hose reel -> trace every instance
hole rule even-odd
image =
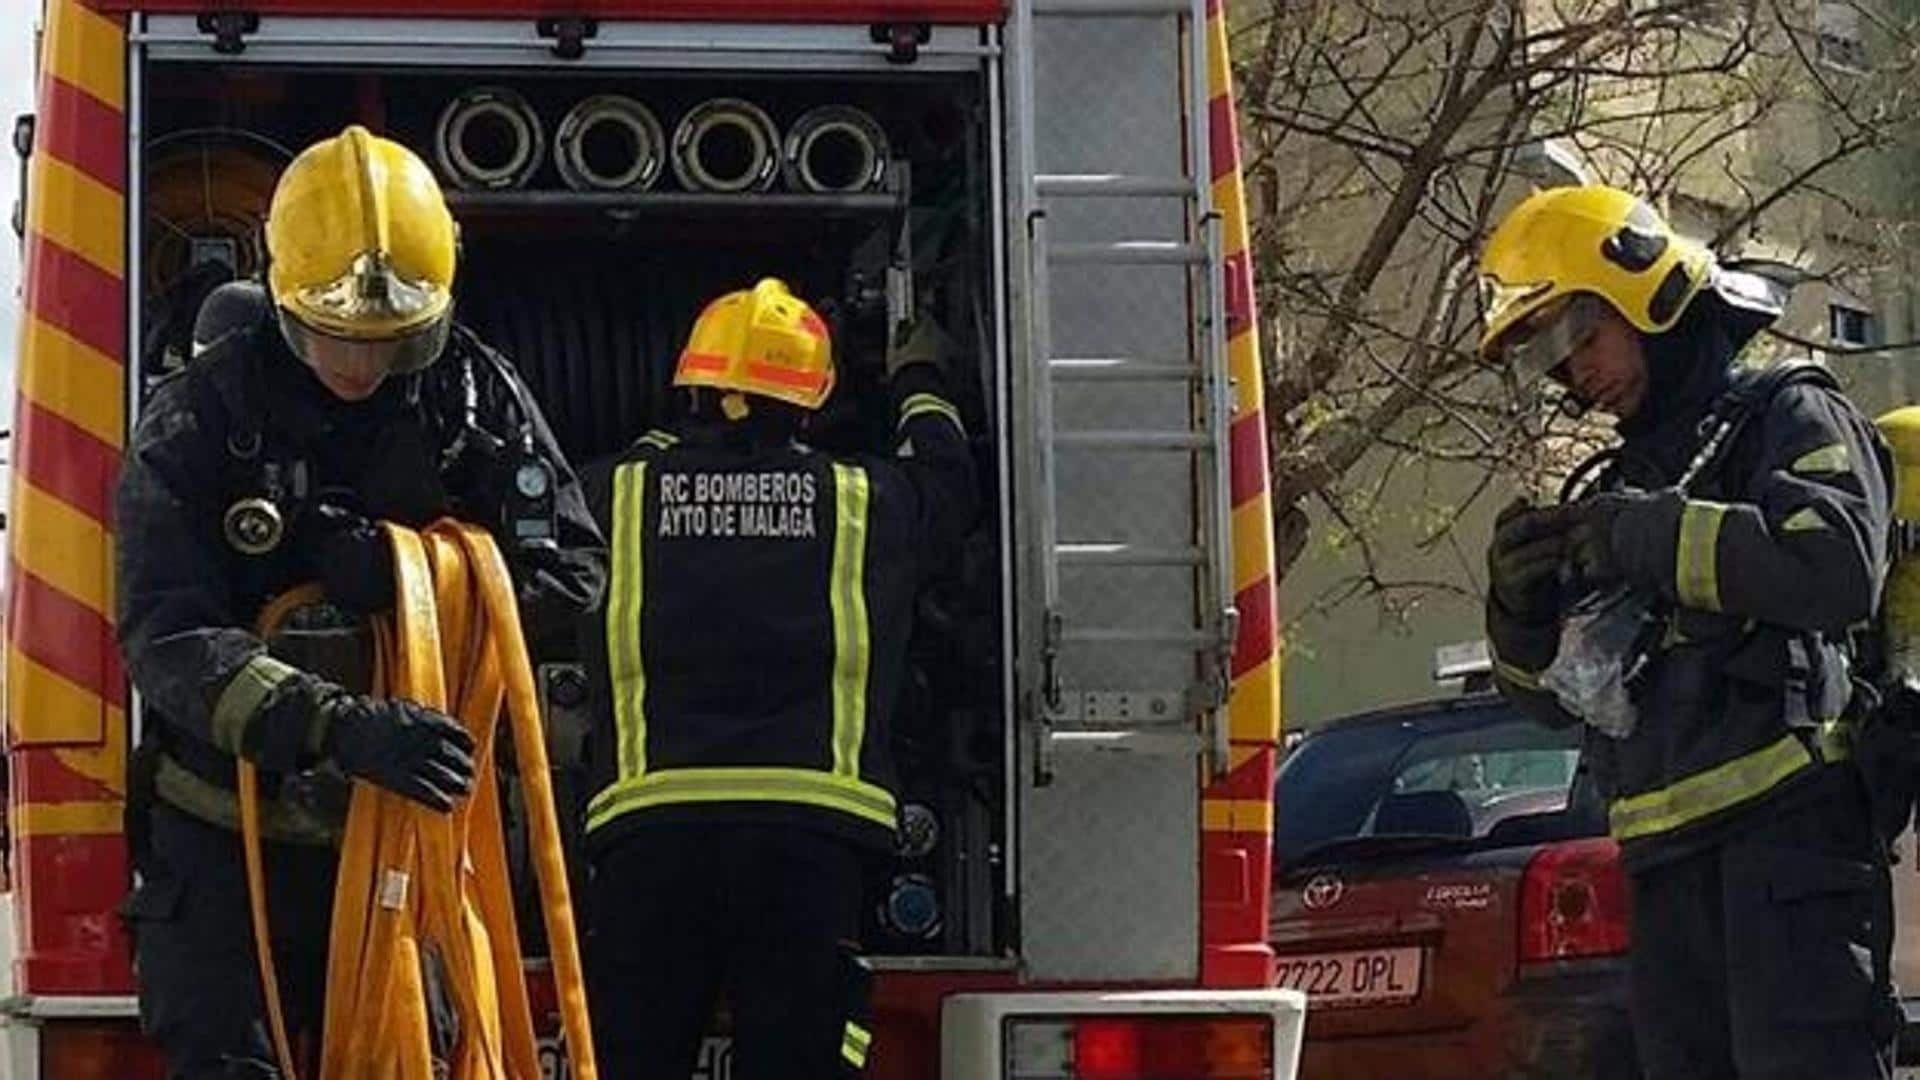
[[[739,98],[716,98],[695,107],[676,126],[672,148],[672,163],[676,177],[687,190],[698,192],[735,193],[763,191],[770,187],[779,169],[780,134],[770,116],[758,106]]]
[[[885,186],[890,166],[890,146],[884,130],[867,112],[847,106],[831,105],[811,109],[796,120],[786,136],[782,161],[783,182],[790,191],[841,194],[875,191]]]
[[[510,88],[493,86],[473,88],[454,98],[442,111],[436,125],[434,152],[439,169],[458,187],[469,190],[511,190],[524,186],[539,166],[544,154],[545,138],[538,115],[526,98]]]
[[[663,128],[650,110],[640,102],[623,95],[606,94],[585,98],[569,110],[559,125],[554,140],[554,160],[561,179],[570,188],[577,191],[645,191],[654,185],[666,161],[667,146]]]

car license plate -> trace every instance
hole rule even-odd
[[[1424,953],[1420,947],[1398,947],[1279,957],[1275,986],[1304,991],[1313,1005],[1405,1004],[1416,999],[1422,984]]]

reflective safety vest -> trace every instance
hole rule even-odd
[[[609,536],[611,581],[606,608],[588,651],[599,717],[589,751],[592,789],[587,821],[589,844],[596,848],[631,824],[695,818],[815,824],[874,845],[890,844],[897,819],[886,724],[905,673],[915,594],[924,570],[942,560],[973,511],[971,465],[952,405],[928,393],[903,404],[901,430],[910,456],[837,458],[794,444],[759,448],[650,432],[610,470],[587,472],[588,497]]]

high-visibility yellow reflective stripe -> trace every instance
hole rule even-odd
[[[1809,506],[1801,509],[1788,517],[1782,524],[1782,531],[1786,533],[1823,530],[1826,526],[1825,521],[1814,508]]]
[[[123,829],[125,804],[117,800],[104,801],[90,800],[69,802],[29,802],[13,807],[10,813],[12,829],[17,836],[103,835],[119,834]]]
[[[1508,662],[1495,657],[1493,661],[1493,668],[1496,675],[1513,685],[1523,689],[1539,691],[1543,689],[1537,673],[1528,671]]]
[[[872,1034],[859,1024],[850,1021],[846,1024],[843,1036],[842,1058],[855,1069],[863,1069],[867,1061],[872,1041]]]
[[[1256,832],[1271,833],[1273,828],[1273,804],[1271,799],[1236,799],[1206,797],[1202,803],[1202,826],[1205,831]]]
[[[1723,517],[1728,507],[1724,504],[1701,500],[1689,500],[1684,504],[1678,533],[1676,567],[1676,590],[1682,605],[1702,610],[1719,611],[1716,554],[1717,538]]]
[[[611,577],[606,619],[611,690],[614,704],[619,776],[623,778],[640,777],[646,770],[645,670],[640,625],[643,610],[646,462],[632,462],[616,468],[612,530]]]
[[[229,681],[217,700],[211,715],[211,732],[213,745],[238,757],[246,729],[261,705],[280,684],[297,672],[295,668],[262,652],[250,659]]]
[[[811,769],[770,767],[662,769],[643,776],[624,778],[596,794],[589,805],[587,829],[597,829],[627,813],[656,806],[723,802],[800,804],[837,811],[893,829],[896,823],[896,799],[884,789],[860,780]]]
[[[957,428],[965,429],[957,408],[939,396],[924,392],[911,395],[903,401],[900,410],[899,424],[903,425],[909,420],[917,416],[930,413],[946,416]]]
[[[832,696],[833,720],[832,745],[834,774],[847,777],[858,777],[865,726],[871,651],[864,583],[868,520],[869,482],[865,470],[857,466],[835,465],[836,523],[830,589],[835,648]]]
[[[39,166],[38,184],[27,204],[28,227],[113,277],[124,276],[124,196],[93,177],[49,154],[35,154]]]
[[[50,73],[80,88],[103,103],[117,109],[125,107],[125,36],[118,23],[91,11],[79,0],[55,0],[46,10],[47,39],[43,56]]]
[[[656,429],[648,431],[635,441],[639,444],[661,449],[666,449],[676,445],[679,441],[678,437],[666,431]]]
[[[1795,460],[1788,468],[1791,473],[1803,475],[1814,475],[1840,473],[1848,470],[1850,459],[1845,444],[1836,442],[1812,450]]]
[[[1684,779],[1666,787],[1614,801],[1609,808],[1610,829],[1615,839],[1624,840],[1666,832],[1758,797],[1815,762],[1799,736],[1790,733],[1769,746]]]
[[[13,549],[21,567],[71,598],[98,612],[111,611],[114,561],[107,534],[100,521],[28,482],[15,484],[16,508],[11,524],[16,534]]]
[[[125,399],[121,392],[125,371],[117,360],[95,349],[43,319],[30,315],[26,320],[22,341],[19,389],[23,396],[66,419],[113,448],[120,448],[124,442]]]

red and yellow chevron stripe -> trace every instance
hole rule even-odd
[[[1209,129],[1213,206],[1222,215],[1228,364],[1236,395],[1230,433],[1234,584],[1240,623],[1232,660],[1229,717],[1231,756],[1227,775],[1204,790],[1202,810],[1202,984],[1212,987],[1271,985],[1273,956],[1266,940],[1269,913],[1274,770],[1280,731],[1280,660],[1277,641],[1272,522],[1263,403],[1263,381],[1256,328],[1249,230],[1232,89],[1224,0],[1208,0],[1210,125]]]
[[[125,24],[72,0],[47,0],[38,89],[37,125],[26,190],[25,300],[20,342],[10,517],[5,683],[10,775],[8,807],[16,901],[18,991],[35,994],[127,992],[132,986],[126,944],[115,910],[129,883],[122,823],[127,752],[126,689],[112,622],[114,580],[109,508],[125,436],[127,326]]]

